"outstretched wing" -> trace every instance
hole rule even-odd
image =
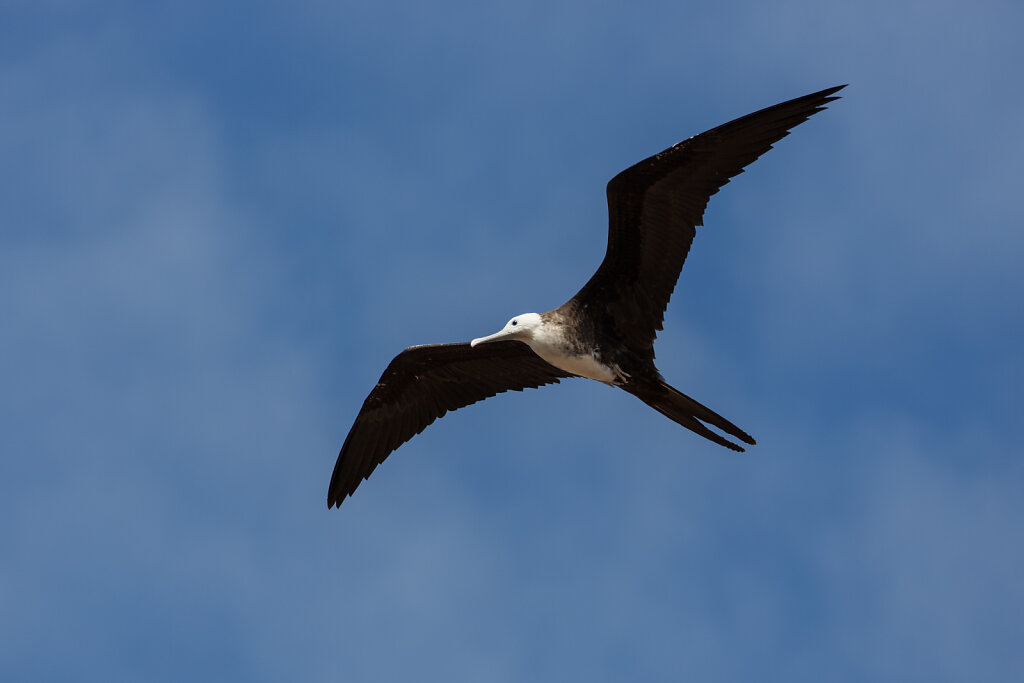
[[[607,251],[601,266],[574,299],[577,305],[602,318],[634,352],[652,358],[656,332],[662,329],[663,315],[710,197],[795,127],[839,97],[830,96],[845,86],[837,86],[755,112],[683,141],[619,173],[608,183],[609,231]]]
[[[534,353],[526,344],[516,341],[500,341],[472,348],[466,343],[414,346],[403,351],[393,359],[365,401],[341,449],[329,486],[328,507],[340,506],[389,454],[446,413],[506,391],[540,387],[573,376],[549,364]]]

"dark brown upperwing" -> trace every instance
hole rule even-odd
[[[591,314],[602,318],[628,347],[642,356],[653,358],[653,345],[657,332],[662,329],[663,315],[710,197],[795,127],[839,97],[830,96],[845,86],[837,86],[755,112],[683,141],[619,173],[608,183],[609,229],[607,252],[598,270],[573,299]]]
[[[393,451],[446,413],[509,390],[540,387],[573,376],[549,364],[534,353],[526,344],[516,341],[499,341],[472,348],[466,343],[414,346],[403,351],[393,359],[365,401],[341,449],[329,486],[328,507],[339,506],[376,467]]]

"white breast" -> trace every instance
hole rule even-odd
[[[553,366],[571,373],[599,381],[609,383],[615,379],[615,373],[607,366],[599,362],[594,356],[589,354],[579,355],[566,354],[564,346],[548,344],[544,340],[532,339],[528,343],[535,353]]]

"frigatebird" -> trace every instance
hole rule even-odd
[[[396,355],[366,399],[340,451],[328,490],[328,507],[340,506],[389,454],[446,413],[506,391],[541,387],[573,376],[593,379],[625,390],[675,422],[724,447],[741,452],[743,447],[711,430],[707,424],[751,446],[756,441],[730,421],[666,383],[654,363],[653,341],[662,327],[664,313],[710,197],[797,126],[832,102],[843,84],[769,107],[685,140],[620,172],[607,185],[609,228],[606,255],[596,272],[577,294],[556,310],[514,316],[500,331],[468,342],[413,346]]]

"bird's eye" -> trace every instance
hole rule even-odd
[[[516,326],[517,325],[517,321],[516,320],[512,320],[511,323],[512,326]]]

